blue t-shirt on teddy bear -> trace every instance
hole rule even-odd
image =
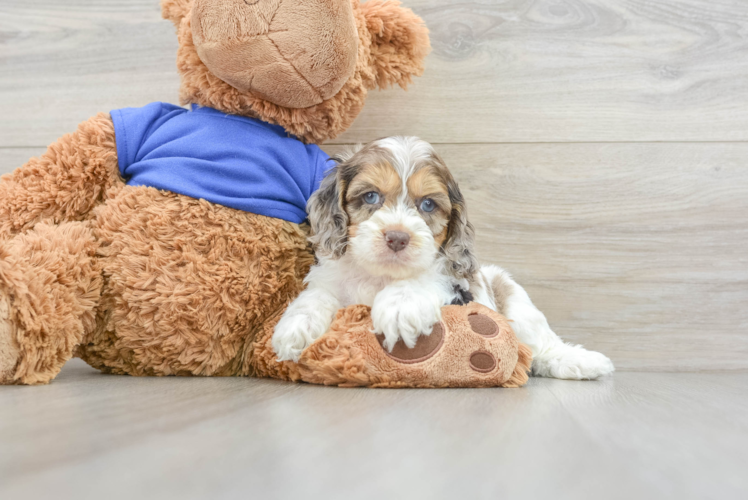
[[[126,108],[112,111],[120,173],[130,185],[154,187],[244,211],[299,223],[306,218],[306,202],[319,185],[326,170],[332,166],[328,162],[329,157],[316,145],[307,145],[290,135],[281,127],[252,118],[226,114],[212,108],[193,106],[191,111],[168,103],[156,102],[140,108]]]

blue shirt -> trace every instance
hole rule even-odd
[[[307,145],[290,135],[281,127],[252,118],[226,114],[211,108],[193,106],[192,111],[170,104],[155,102],[140,108],[127,108],[112,111],[120,173],[129,185],[154,187],[244,211],[299,223],[306,218],[306,202],[319,185],[328,165],[328,157],[317,145]]]

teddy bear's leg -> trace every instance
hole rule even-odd
[[[127,186],[96,211],[95,234],[100,245],[98,253],[107,284],[101,298],[96,326],[74,353],[96,368],[112,373],[138,375],[191,375],[214,376],[270,374],[255,362],[254,340],[272,318],[277,318],[283,309],[303,288],[303,278],[313,261],[302,227],[285,221],[244,212],[196,199],[143,186]]]
[[[112,187],[124,185],[119,174],[114,129],[111,118],[108,114],[101,113],[80,124],[74,133],[65,135],[51,145],[42,156],[29,160],[25,165],[2,177],[0,184],[0,239],[8,239],[24,231],[32,228],[41,221],[53,223],[88,219],[93,208],[104,201]]]
[[[512,321],[512,327],[520,341],[531,347],[533,356],[532,367],[533,374],[539,376],[566,379],[595,379],[614,371],[614,367],[609,358],[598,352],[588,350],[579,345],[567,344],[551,329],[545,316],[532,302],[525,290],[511,278],[507,272],[496,266],[490,265],[481,267],[481,272],[491,286],[498,312],[504,315]]]
[[[56,376],[86,332],[94,328],[95,312],[102,286],[102,278],[95,255],[97,244],[87,222],[69,222],[58,225],[39,223],[34,228],[11,239],[0,241],[0,384],[45,384]]]

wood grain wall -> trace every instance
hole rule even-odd
[[[396,89],[372,94],[355,126],[326,149],[392,134],[418,135],[435,143],[461,182],[476,227],[481,259],[507,267],[528,290],[560,335],[609,354],[620,369],[673,370],[748,369],[748,2],[728,0],[509,0],[458,2],[446,0],[405,0],[430,26],[434,48],[425,73],[406,93]],[[178,79],[174,66],[176,42],[172,24],[160,19],[158,0],[0,0],[0,172],[10,171],[97,111],[177,99]]]

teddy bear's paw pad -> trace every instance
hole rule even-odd
[[[468,320],[471,328],[474,332],[484,337],[489,338],[496,337],[499,333],[500,330],[498,325],[490,318],[483,314],[477,313],[473,313],[468,316]]]
[[[445,336],[444,331],[444,327],[442,323],[437,323],[434,326],[430,335],[423,335],[419,336],[413,349],[407,347],[402,339],[397,342],[390,353],[383,345],[385,338],[383,334],[377,334],[376,337],[380,345],[389,357],[401,363],[416,363],[424,361],[435,355],[443,345]]]
[[[482,373],[487,373],[493,371],[498,364],[493,354],[486,351],[480,350],[472,353],[470,357],[470,367],[475,371]]]

